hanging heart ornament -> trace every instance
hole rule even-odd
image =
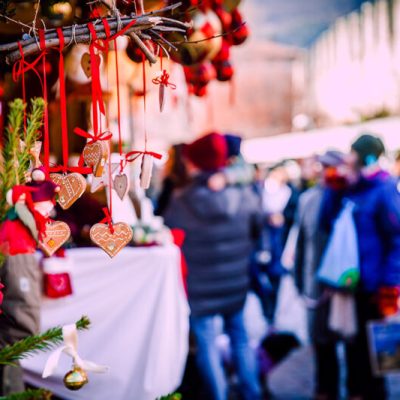
[[[118,174],[114,177],[113,184],[113,188],[116,192],[118,196],[122,201],[123,199],[127,193],[129,188],[129,183],[128,176],[125,174]]]
[[[74,202],[80,198],[85,191],[87,184],[85,178],[81,174],[77,173],[72,173],[64,175],[62,174],[52,173],[49,178],[56,184],[61,187],[59,191],[57,201],[64,210],[68,209]]]
[[[91,143],[86,144],[83,150],[83,157],[85,164],[93,169],[93,175],[96,177],[101,177],[103,173],[104,167],[108,158],[109,151],[109,147],[107,142],[102,140],[98,140],[97,142]]]
[[[46,255],[51,256],[68,240],[71,234],[69,226],[65,223],[60,221],[53,221],[46,224],[45,231],[43,235],[43,239],[39,241],[39,248],[44,251]]]
[[[120,222],[113,225],[113,231],[112,233],[108,224],[99,223],[92,226],[90,230],[90,237],[93,242],[101,248],[112,258],[128,244],[132,240],[133,234],[131,227],[127,223]]]
[[[91,57],[89,53],[85,53],[82,55],[81,62],[81,66],[87,78],[91,78],[92,76],[92,72]],[[96,54],[95,56],[97,65],[100,66],[101,62],[101,59],[100,55]]]

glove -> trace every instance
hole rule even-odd
[[[400,308],[400,289],[399,285],[394,287],[381,287],[378,292],[378,306],[380,313],[383,317],[388,317],[393,315],[399,312]]]

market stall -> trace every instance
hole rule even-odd
[[[89,384],[77,392],[71,392],[64,387],[63,380],[66,371],[71,370],[71,359],[67,356],[62,357],[55,374],[44,382],[41,376],[49,354],[45,353],[23,360],[25,377],[28,382],[39,387],[44,385],[55,394],[66,399],[95,399],[99,400],[136,398],[143,400],[152,400],[173,391],[180,383],[185,365],[188,346],[188,318],[189,312],[180,272],[180,256],[178,247],[171,245],[136,248],[127,248],[121,251],[117,258],[111,260],[100,250],[95,248],[75,249],[67,251],[67,256],[73,288],[73,295],[57,299],[43,299],[41,315],[42,319],[41,328],[45,330],[55,325],[65,325],[77,320],[82,315],[89,315],[93,326],[89,331],[81,333],[79,339],[79,351],[82,357],[108,366],[109,370],[104,374],[89,374]]]

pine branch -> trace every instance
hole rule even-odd
[[[157,400],[180,400],[182,399],[182,395],[179,393],[173,393],[165,396],[160,397],[162,398],[156,399]]]
[[[1,170],[0,177],[1,190],[0,203],[0,220],[4,219],[7,209],[6,194],[17,182],[17,176],[16,172],[17,162],[17,153],[19,145],[19,139],[23,124],[23,118],[25,107],[21,99],[16,99],[9,104],[10,110],[8,116],[8,123],[5,131],[6,143],[3,152],[3,164],[0,169]]]
[[[0,400],[50,400],[52,396],[52,393],[46,390],[42,389],[29,389],[27,390],[19,393],[11,394],[7,396],[0,396]]]
[[[11,364],[21,359],[41,351],[46,351],[61,343],[63,339],[61,327],[55,327],[41,334],[28,337],[11,345],[6,346],[0,350],[0,364]],[[90,320],[84,315],[76,324],[78,330],[85,330],[89,328]]]
[[[25,181],[25,174],[29,167],[30,162],[31,158],[29,151],[34,145],[38,139],[40,135],[39,129],[41,128],[43,121],[43,116],[45,104],[43,98],[36,98],[31,100],[31,111],[28,117],[26,132],[24,140],[25,145],[25,149],[20,149],[17,156],[18,166],[18,179],[21,184]]]

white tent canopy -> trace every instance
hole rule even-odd
[[[386,148],[390,152],[400,149],[400,117],[393,117],[389,118],[379,119],[360,124],[313,130],[299,133],[290,133],[269,137],[244,140],[242,147],[242,152],[247,162],[252,163],[276,163],[285,159],[296,159],[305,158],[317,154],[321,154],[328,150],[332,149],[339,150],[344,152],[349,151],[351,143],[362,133],[369,132],[377,135],[383,140]]]

